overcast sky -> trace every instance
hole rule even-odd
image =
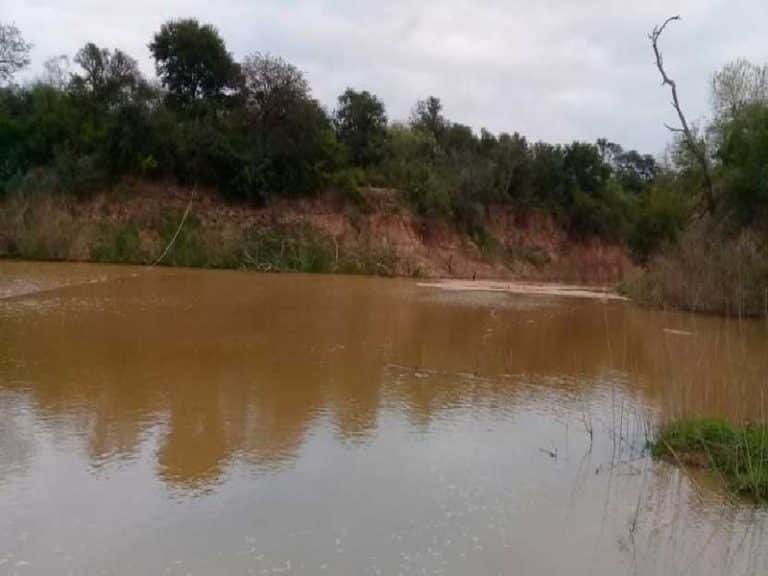
[[[428,95],[440,96],[449,119],[495,132],[516,131],[530,138],[558,142],[606,138],[645,152],[661,154],[669,137],[662,123],[674,121],[667,91],[660,87],[646,33],[656,24],[671,14],[681,14],[684,20],[671,26],[662,41],[669,73],[678,81],[682,101],[692,117],[703,117],[709,108],[709,85],[712,72],[740,55],[758,63],[768,61],[768,0],[410,0],[364,1],[334,0],[0,0],[0,22],[14,22],[34,45],[32,65],[25,78],[40,74],[44,60],[59,53],[71,56],[88,40],[105,47],[120,48],[137,59],[146,75],[155,75],[147,44],[162,22],[170,18],[191,16],[216,25],[236,59],[256,50],[284,57],[305,72],[316,96],[329,110],[346,86],[369,90],[383,99],[391,119],[406,119],[415,101]]]

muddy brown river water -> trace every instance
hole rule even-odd
[[[768,572],[768,512],[728,497],[715,478],[687,472],[649,458],[645,446],[655,423],[670,416],[701,414],[763,419],[768,405],[768,326],[762,321],[743,322],[643,309],[628,302],[554,295],[444,289],[407,280],[36,263],[0,262],[0,574],[269,574],[406,575],[555,574],[574,575],[759,574]]]

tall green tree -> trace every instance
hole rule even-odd
[[[438,97],[430,96],[425,99],[418,101],[411,115],[411,127],[423,130],[432,134],[436,141],[440,141],[444,131],[448,128],[450,124],[442,114],[442,103]]]
[[[183,19],[166,22],[148,46],[155,60],[157,74],[169,92],[172,101],[177,104],[185,105],[200,99],[208,99],[220,97],[228,89],[235,87],[238,79],[238,68],[215,27],[208,24],[202,25],[195,19]]]
[[[768,104],[752,103],[737,110],[729,122],[722,129],[721,143],[717,152],[717,158],[719,162],[718,174],[722,183],[723,205],[722,210],[736,215],[740,223],[747,224],[768,222]]]
[[[383,102],[367,91],[358,91],[348,88],[343,94],[338,97],[338,106],[334,115],[334,124],[339,141],[347,148],[352,164],[364,168],[380,162],[383,157],[385,143],[387,135],[387,118]]]

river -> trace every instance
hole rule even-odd
[[[716,478],[652,460],[645,446],[657,422],[680,414],[764,418],[768,385],[768,327],[761,321],[746,322],[644,309],[628,302],[495,291],[449,290],[408,280],[68,264],[0,262],[0,574],[281,574],[390,575],[561,574],[571,575],[662,574],[755,574],[768,572],[768,512],[728,496]]]

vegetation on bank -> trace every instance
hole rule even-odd
[[[121,218],[109,211],[115,206],[102,206],[103,213],[85,218],[77,213],[82,203],[44,195],[15,197],[0,206],[0,255],[13,258],[44,260],[85,259],[96,262],[151,264],[170,266],[249,269],[261,271],[358,274],[388,276],[399,274],[419,275],[419,269],[400,259],[395,251],[382,244],[372,245],[364,241],[342,244],[337,238],[301,219],[285,222],[259,222],[227,229],[217,224],[204,225],[193,209],[180,227],[184,211],[170,208],[162,202]],[[98,204],[88,206],[98,210]]]
[[[0,203],[22,203],[29,193],[48,195],[53,205],[60,198],[87,198],[127,179],[164,180],[215,188],[223,201],[264,206],[280,199],[308,197],[333,187],[347,194],[350,203],[360,202],[363,186],[397,189],[413,213],[449,222],[470,236],[483,252],[499,244],[483,223],[491,206],[549,214],[574,242],[594,237],[625,245],[648,272],[627,290],[645,301],[693,310],[748,315],[765,314],[768,304],[768,69],[739,60],[714,75],[712,122],[677,133],[663,161],[604,140],[558,144],[531,142],[519,134],[478,132],[445,117],[440,99],[430,96],[416,103],[407,122],[391,122],[381,99],[365,90],[347,88],[330,111],[315,101],[303,72],[276,56],[255,52],[236,62],[216,29],[191,18],[166,22],[148,43],[159,80],[147,80],[133,58],[121,51],[87,43],[71,60],[65,55],[47,61],[43,75],[22,86],[13,84],[14,74],[28,64],[29,46],[15,26],[0,25]],[[310,239],[300,233],[295,243],[283,244],[277,260],[263,267],[371,270],[360,256],[351,264],[340,264],[327,239]],[[139,230],[103,230],[93,258],[134,261],[141,246]],[[43,239],[22,236],[10,239],[26,257],[63,256]],[[177,250],[187,256],[169,256],[183,262],[229,262],[229,256],[197,256],[193,225]],[[239,261],[254,253],[248,239],[264,245],[256,252],[270,254],[271,238],[244,237]],[[323,245],[320,258],[307,245]],[[531,263],[546,259],[541,254],[530,253]]]
[[[768,501],[768,425],[762,424],[737,425],[726,420],[711,418],[707,419],[687,419],[671,422],[662,427],[652,445],[652,451],[655,457],[666,458],[680,465],[708,468],[721,475],[735,492],[763,501]]]
[[[566,145],[531,142],[519,134],[479,132],[444,117],[441,100],[432,96],[416,103],[407,122],[390,122],[383,102],[371,92],[349,88],[340,95],[334,110],[326,110],[316,101],[302,72],[279,57],[255,52],[236,63],[215,28],[189,19],[166,22],[149,43],[160,83],[143,78],[134,59],[121,51],[87,44],[70,60],[64,56],[47,61],[44,75],[23,86],[8,85],[0,90],[0,196],[32,189],[58,195],[85,197],[127,178],[175,179],[181,184],[214,187],[226,201],[263,205],[281,198],[313,195],[330,187],[346,191],[354,202],[362,185],[398,189],[414,213],[449,221],[482,243],[488,239],[481,218],[491,204],[549,213],[576,239],[597,236],[616,242],[628,242],[642,259],[666,239],[671,239],[685,220],[686,204],[674,188],[659,194],[655,183],[663,171],[654,158],[603,140],[596,143],[574,142]]]

